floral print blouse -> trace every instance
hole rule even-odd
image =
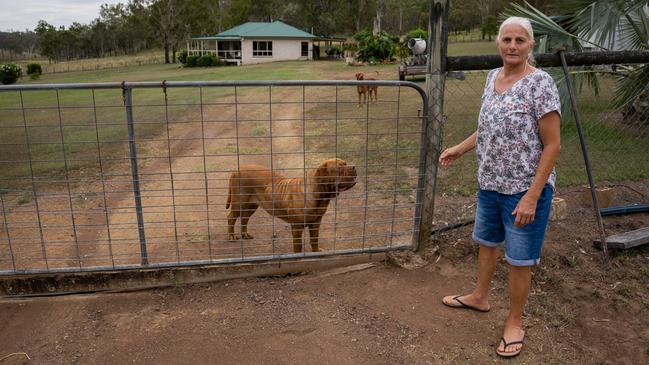
[[[553,111],[560,113],[561,107],[557,88],[551,76],[544,71],[537,69],[516,82],[500,95],[495,90],[495,80],[502,67],[489,72],[482,98],[482,104],[479,115],[476,151],[478,160],[478,181],[481,189],[507,194],[514,194],[528,190],[532,183],[538,167],[543,147],[537,122],[546,114]],[[554,187],[556,172],[554,168],[547,182]]]

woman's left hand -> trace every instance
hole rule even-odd
[[[516,216],[514,224],[518,227],[522,227],[530,223],[534,220],[537,202],[538,201],[527,192],[520,200],[517,205],[512,214]]]

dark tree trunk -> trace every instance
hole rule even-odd
[[[164,37],[163,42],[164,46],[164,54],[165,64],[169,64],[170,63],[169,54],[169,48],[170,46],[169,41],[167,37]]]

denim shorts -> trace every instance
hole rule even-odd
[[[538,265],[540,261],[540,254],[548,224],[553,193],[552,185],[546,184],[537,203],[534,221],[522,227],[518,227],[514,224],[516,216],[511,214],[526,191],[512,195],[503,194],[493,191],[480,190],[478,194],[476,214],[472,238],[479,244],[490,247],[496,247],[505,244],[505,259],[513,266],[529,266]]]

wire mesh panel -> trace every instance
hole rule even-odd
[[[624,88],[620,85],[621,74],[616,77],[611,75],[613,66],[596,66],[601,73],[598,77],[597,88],[587,82],[576,79],[577,99],[595,180],[599,186],[622,185],[625,191],[617,200],[617,204],[649,204],[649,155],[646,150],[649,145],[649,95],[645,86],[649,83],[646,73],[630,75],[639,78],[637,83],[644,91],[639,97],[627,100],[624,106],[619,106],[621,92]],[[438,195],[436,199],[434,228],[441,228],[473,219],[475,208],[475,194],[478,188],[477,177],[477,162],[473,152],[449,166],[441,169],[438,176]],[[444,129],[443,146],[449,147],[460,142],[476,130],[482,95],[488,70],[464,72],[464,79],[446,79],[444,110],[448,117]],[[566,93],[561,91],[565,88],[561,69],[545,68],[557,80],[563,104],[561,127],[561,154],[556,166],[558,191],[565,189],[579,189],[588,185],[584,161],[577,132],[570,108],[570,102]],[[582,68],[572,68],[577,75],[583,72]]]
[[[411,247],[418,228],[416,222],[417,200],[422,184],[420,172],[423,104],[423,90],[409,82],[309,82],[143,83],[78,85],[36,85],[1,88],[0,118],[0,274],[96,270],[270,260],[288,257],[381,251]],[[378,88],[378,101],[365,102],[358,97],[370,87]]]

